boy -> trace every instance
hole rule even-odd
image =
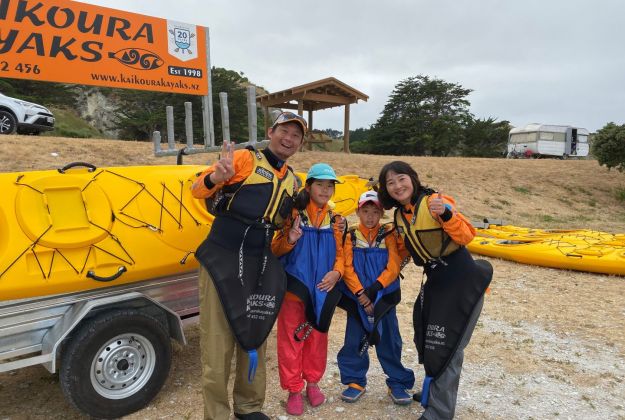
[[[375,342],[376,353],[383,369],[388,377],[386,381],[391,399],[397,404],[406,405],[411,403],[413,397],[406,391],[413,387],[415,379],[412,371],[404,367],[401,361],[402,341],[399,330],[395,307],[400,300],[399,277],[401,260],[397,248],[396,236],[392,226],[380,226],[383,209],[375,191],[367,191],[360,196],[357,213],[360,220],[359,226],[350,230],[346,236],[344,247],[345,267],[343,292],[346,298],[342,305],[348,312],[344,345],[337,357],[342,383],[348,387],[341,393],[341,399],[351,403],[355,402],[364,394],[366,385],[366,375],[369,365],[369,359],[367,351],[368,343]]]

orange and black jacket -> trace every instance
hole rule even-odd
[[[228,249],[238,249],[247,226],[252,225],[256,227],[260,224],[277,229],[281,228],[285,220],[291,213],[293,198],[297,189],[295,176],[285,163],[267,149],[260,151],[252,149],[235,150],[233,160],[234,176],[226,182],[215,185],[211,182],[209,176],[214,170],[214,165],[209,167],[199,175],[192,187],[192,195],[198,199],[219,197],[215,210],[216,217],[209,233],[209,239]],[[263,229],[253,229],[245,235],[245,247],[253,253],[259,248],[263,248],[265,242]]]
[[[452,253],[460,247],[470,243],[476,234],[476,230],[465,216],[457,211],[454,199],[449,196],[443,195],[443,199],[446,209],[442,215],[433,215],[429,210],[428,205],[435,195],[422,195],[410,204],[397,208],[395,212],[395,221],[397,228],[403,239],[403,244],[400,243],[399,249],[400,257],[403,258],[410,254],[417,265],[423,265]]]
[[[385,270],[379,274],[377,281],[385,288],[395,281],[396,281],[400,273],[401,259],[398,248],[397,237],[394,231],[384,237],[382,246],[384,246],[388,252],[388,261]],[[346,235],[343,251],[345,260],[345,271],[343,279],[346,285],[353,294],[357,294],[363,287],[354,269],[353,262],[353,249],[354,245],[358,246],[358,244],[353,244],[352,235]],[[357,236],[368,242],[369,247],[374,245],[376,241],[381,228],[380,224],[370,229],[366,228],[361,222],[357,228],[359,233]],[[385,228],[387,232],[393,228],[389,226]]]

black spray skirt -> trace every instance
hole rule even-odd
[[[237,251],[226,249],[207,238],[200,246],[196,252],[196,258],[210,274],[219,295],[223,309],[234,336],[243,349],[247,351],[256,349],[263,344],[270,332],[277,318],[286,290],[286,274],[281,263],[271,252],[267,252],[267,258],[263,275],[259,275],[263,266],[263,256],[243,252],[243,277],[239,280],[239,256]]]
[[[438,262],[434,268],[426,267],[427,280],[423,287],[423,302],[420,294],[416,300],[413,313],[414,339],[419,357],[419,363],[424,364],[426,375],[435,379],[443,372],[457,348],[461,338],[466,329],[470,316],[492,279],[493,269],[490,263],[484,260],[474,260],[466,248],[462,247],[451,255],[443,258],[447,265]]]

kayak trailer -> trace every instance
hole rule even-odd
[[[198,320],[199,315],[197,271],[189,273],[82,292],[10,301],[0,301],[0,373],[35,365],[42,365],[51,373],[59,372],[59,380],[63,393],[71,404],[84,413],[96,418],[118,418],[145,407],[157,394],[168,376],[172,355],[171,338],[186,345],[183,327]]]

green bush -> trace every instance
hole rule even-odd
[[[625,171],[625,125],[617,125],[611,122],[598,131],[593,139],[592,148],[592,153],[597,159],[600,165],[605,165],[608,169],[615,168],[620,171]]]

